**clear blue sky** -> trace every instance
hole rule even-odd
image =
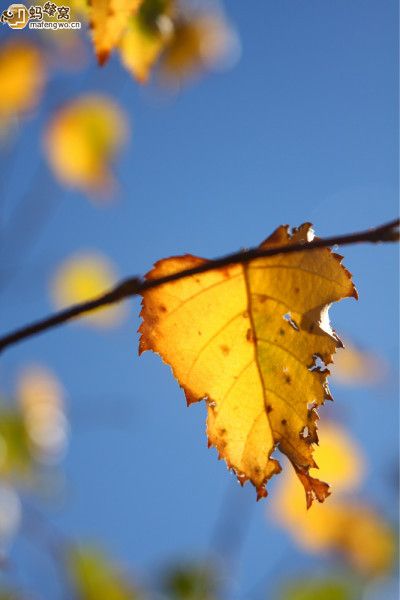
[[[84,75],[64,73],[50,83],[46,103],[50,108],[84,90],[114,94],[132,119],[133,135],[116,167],[122,190],[117,202],[103,209],[95,208],[82,195],[43,185],[38,192],[50,195],[51,216],[8,287],[0,293],[1,331],[5,331],[51,311],[47,281],[60,262],[79,250],[96,249],[111,257],[122,276],[147,272],[157,258],[188,252],[211,258],[262,241],[278,224],[311,221],[320,236],[366,228],[394,218],[398,211],[398,5],[394,0],[286,0],[259,2],[230,1],[225,7],[241,38],[242,58],[232,70],[204,77],[199,83],[186,88],[176,99],[158,98],[156,89],[143,89],[130,80],[115,59],[101,72],[94,64]],[[300,574],[325,563],[299,553],[286,533],[265,518],[269,500],[256,503],[251,485],[241,490],[233,477],[206,446],[203,406],[186,407],[183,395],[167,367],[154,355],[137,356],[138,300],[129,303],[130,317],[119,330],[104,334],[78,324],[69,325],[10,349],[0,360],[1,388],[10,391],[19,369],[27,362],[42,362],[55,371],[67,390],[72,430],[69,452],[65,461],[66,489],[64,504],[50,514],[59,527],[74,538],[99,541],[143,580],[173,560],[206,557],[221,510],[233,511],[231,526],[235,529],[248,519],[234,588],[240,599],[251,597],[245,592],[264,579],[273,588],[284,574]],[[397,368],[398,360],[398,254],[394,245],[344,248],[345,265],[352,271],[361,300],[347,300],[332,309],[331,316],[335,329],[384,357],[392,368],[388,380],[377,388],[349,388],[333,386],[335,405],[320,411],[344,423],[366,451],[370,465],[364,488],[368,498],[391,519],[396,515],[395,475],[398,428]],[[37,119],[26,124],[18,142],[18,161],[6,178],[5,215],[11,214],[26,186],[20,173],[34,173],[40,158],[40,132],[49,112],[45,106]],[[31,585],[47,585],[50,600],[61,598],[56,583],[46,573],[49,566],[36,556],[37,580]],[[8,268],[12,260],[3,254],[2,264]],[[68,95],[60,98],[60,89],[69,89]],[[264,597],[258,589],[253,600]]]

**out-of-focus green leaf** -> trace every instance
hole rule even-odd
[[[359,588],[347,579],[339,579],[301,580],[294,581],[287,587],[286,587],[281,595],[281,600],[361,600],[361,594]]]
[[[210,568],[200,565],[189,565],[185,567],[179,567],[169,572],[166,577],[164,588],[169,598],[176,600],[214,600],[216,597],[216,583],[214,574]]]
[[[22,414],[18,410],[3,406],[0,406],[0,476],[5,477],[21,476],[24,477],[30,473],[32,466],[32,458],[30,452],[29,439]]]
[[[131,583],[127,581],[118,570],[118,568],[105,557],[103,553],[94,548],[81,548],[70,551],[69,560],[69,566],[70,576],[73,584],[76,589],[76,595],[79,600],[138,600],[139,596]]]

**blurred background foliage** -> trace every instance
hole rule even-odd
[[[369,451],[358,444],[350,423],[322,422],[320,429],[323,442],[315,454],[321,477],[331,483],[335,492],[329,501],[306,512],[303,494],[293,475],[287,469],[266,503],[265,528],[265,550],[274,558],[266,576],[237,597],[235,570],[248,525],[243,501],[231,500],[216,518],[212,551],[195,557],[177,556],[161,568],[138,569],[128,561],[128,567],[103,549],[103,540],[88,541],[74,530],[65,534],[54,519],[54,508],[66,500],[66,478],[63,467],[73,427],[64,386],[50,366],[53,358],[48,351],[48,365],[24,359],[16,364],[12,374],[13,386],[2,384],[0,403],[0,502],[1,600],[67,599],[86,600],[138,600],[146,598],[177,600],[217,600],[227,598],[294,600],[394,600],[397,586],[397,521],[369,497],[367,480]],[[28,192],[7,192],[16,201],[10,219],[2,219],[1,240],[2,253],[1,285],[7,287],[18,274],[19,261],[27,261],[53,209],[48,200],[70,189],[89,202],[94,210],[118,210],[117,199],[121,187],[116,166],[135,133],[135,116],[121,102],[112,78],[121,78],[117,59],[124,69],[123,86],[151,84],[151,106],[154,111],[160,98],[169,103],[209,72],[220,74],[234,68],[241,56],[240,23],[234,24],[219,3],[166,0],[143,0],[125,22],[118,35],[106,25],[103,12],[92,14],[85,0],[63,2],[71,8],[71,17],[83,23],[80,31],[11,31],[2,23],[0,42],[0,139],[4,165],[1,186],[6,196],[9,174],[21,170],[25,156],[19,140],[25,127],[37,122],[35,152],[41,157],[36,168],[27,173]],[[119,270],[99,242],[99,247],[78,249],[58,262],[46,280],[49,301],[55,310],[97,296],[118,281]],[[334,386],[375,390],[396,378],[391,365],[379,350],[359,346],[350,339],[331,370]],[[128,324],[128,306],[123,305],[97,311],[79,321],[108,333]],[[90,83],[97,71],[90,36],[101,63],[114,51],[114,61],[107,67],[111,83],[107,94]],[[286,535],[296,551],[275,556],[268,529],[271,524]],[[47,567],[59,580],[58,590],[49,595],[43,568],[35,574],[37,551],[48,557]],[[300,576],[282,577],[286,564],[297,557],[302,554]],[[107,450],[106,434],[98,447],[99,469],[103,469],[101,455]],[[388,486],[397,493],[397,471],[388,477]],[[95,406],[89,419],[93,424],[100,417]],[[68,345],[64,357],[67,361],[76,351]],[[258,3],[253,16],[267,9],[263,3]],[[157,545],[157,530],[147,532]],[[106,367],[96,363],[99,379]],[[65,234],[61,227],[55,233],[55,239]],[[130,517],[126,514],[126,527],[130,528]],[[26,568],[31,577],[20,576]],[[394,464],[397,452],[391,445]],[[139,142],[134,152],[142,152]],[[187,143],[197,144],[193,136]],[[108,227],[114,228],[112,215]],[[320,559],[316,567],[312,557]]]

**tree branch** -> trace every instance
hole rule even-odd
[[[136,296],[148,290],[170,282],[234,264],[245,263],[258,258],[309,250],[337,245],[348,245],[357,243],[398,242],[400,238],[399,228],[400,218],[380,226],[363,231],[345,235],[341,235],[324,238],[317,238],[312,241],[264,249],[254,248],[237,252],[223,257],[208,261],[196,267],[187,269],[155,279],[146,279],[138,277],[132,277],[121,282],[108,292],[92,300],[74,305],[50,316],[9,333],[0,338],[0,352],[6,348],[19,342],[60,325],[96,309],[117,303],[128,297]]]

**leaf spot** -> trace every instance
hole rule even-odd
[[[247,341],[251,343],[254,342],[254,336],[253,332],[251,328],[250,327],[247,331],[246,337]]]

